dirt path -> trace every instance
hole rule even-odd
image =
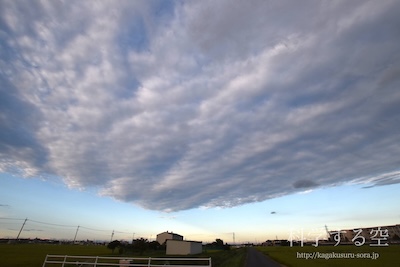
[[[244,266],[247,267],[281,267],[281,265],[268,257],[262,253],[253,248],[249,248],[247,252],[247,254],[246,261]]]

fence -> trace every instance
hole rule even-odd
[[[78,256],[58,255],[47,255],[43,264],[42,267],[73,267],[98,267],[102,266],[135,267],[133,266],[142,267],[157,267],[161,266],[180,267],[211,267],[211,258],[141,258],[119,257]]]

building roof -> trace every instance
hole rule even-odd
[[[157,236],[163,234],[171,234],[171,235],[183,237],[183,236],[176,233],[165,231],[167,232],[164,232],[157,234]]]
[[[202,243],[202,241],[196,241],[182,240],[177,240],[170,239],[166,240],[167,242],[171,241],[176,242],[183,242],[198,243]]]

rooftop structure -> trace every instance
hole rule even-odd
[[[156,240],[159,244],[163,245],[167,240],[183,240],[183,236],[172,232],[167,232],[169,231],[165,232],[164,232],[157,235]]]

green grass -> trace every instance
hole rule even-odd
[[[239,249],[234,249],[223,251],[207,251],[207,253],[202,253],[203,257],[211,257],[212,261],[212,266],[215,267],[243,267],[246,255],[247,250],[245,248],[241,248]]]
[[[47,254],[66,255],[72,255],[103,256],[110,255],[111,251],[104,246],[98,246],[90,245],[92,246],[78,245],[64,245],[42,244],[0,244],[0,267],[41,267]]]
[[[0,267],[41,267],[47,254],[60,255],[83,256],[124,256],[122,255],[118,255],[117,251],[112,255],[110,250],[103,246],[87,245],[63,245],[41,244],[0,244]],[[246,254],[246,250],[244,249],[234,249],[226,251],[221,250],[217,251],[210,251],[197,255],[192,255],[195,257],[212,257],[212,267],[243,267],[244,261]],[[124,254],[129,257],[165,257],[165,254],[161,254],[160,252],[145,252],[143,255],[139,256],[138,255]]]
[[[367,245],[359,247],[351,245],[347,246],[320,246],[316,248],[311,246],[299,247],[257,247],[257,249],[280,263],[288,267],[300,267],[305,266],[309,267],[324,266],[330,267],[349,266],[376,267],[399,266],[400,258],[400,245],[393,245],[386,247],[371,247]],[[338,253],[373,253],[371,252],[379,253],[379,257],[375,260],[369,259],[323,259],[307,259],[297,258],[297,252],[302,253],[310,253],[314,252],[327,253],[333,252]]]

